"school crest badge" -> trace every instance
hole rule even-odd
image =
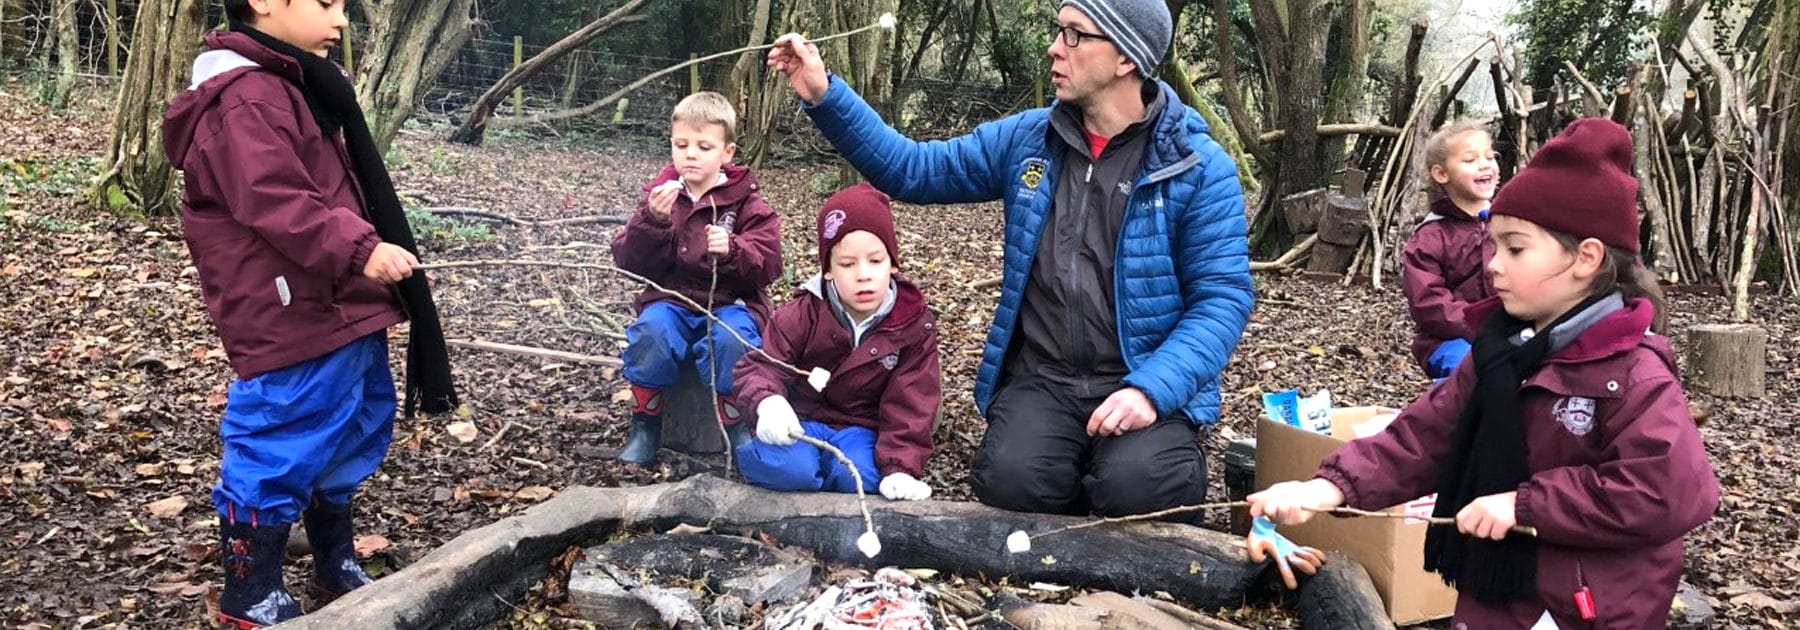
[[[844,210],[838,209],[834,209],[828,213],[824,218],[820,229],[822,238],[827,240],[836,239],[847,216]]]
[[[720,215],[717,219],[716,225],[722,228],[729,233],[734,231],[735,223],[737,212],[727,212]]]
[[[1583,436],[1591,432],[1595,425],[1595,415],[1596,407],[1594,399],[1582,397],[1567,397],[1553,405],[1553,413],[1557,421],[1573,434],[1577,436]]]
[[[1036,189],[1041,182],[1047,167],[1047,161],[1037,158],[1031,158],[1025,162],[1024,168],[1020,180],[1025,186],[1032,189]]]

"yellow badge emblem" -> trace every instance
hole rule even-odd
[[[1021,176],[1021,181],[1026,187],[1034,189],[1037,188],[1043,177],[1045,171],[1046,165],[1043,161],[1035,160],[1027,162]]]

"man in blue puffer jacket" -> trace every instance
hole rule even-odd
[[[1243,197],[1234,163],[1209,135],[1201,116],[1180,102],[1172,89],[1152,77],[1168,48],[1172,26],[1164,0],[1063,0],[1049,52],[1057,103],[981,125],[971,134],[946,141],[916,142],[899,134],[840,79],[827,73],[813,44],[792,33],[777,41],[768,64],[787,75],[816,126],[860,173],[896,200],[917,204],[1005,201],[1004,271],[999,304],[978,374],[975,399],[989,426],[972,468],[974,493],[985,504],[1016,511],[1114,515],[1138,513],[1205,500],[1206,470],[1194,427],[1209,427],[1219,416],[1219,376],[1246,325],[1252,302]]]

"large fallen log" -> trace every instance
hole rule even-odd
[[[573,545],[593,544],[622,529],[665,530],[684,523],[706,525],[715,533],[768,536],[784,545],[811,549],[819,561],[874,568],[882,566],[928,567],[966,576],[1009,577],[1016,582],[1039,581],[1124,592],[1164,591],[1183,604],[1197,609],[1232,608],[1265,595],[1272,578],[1270,567],[1246,562],[1240,538],[1187,525],[1147,523],[1092,528],[1040,538],[1029,553],[1007,554],[1005,540],[1014,531],[1040,532],[1082,521],[1075,518],[1009,512],[964,502],[884,502],[873,509],[884,550],[874,559],[865,558],[855,545],[863,524],[853,495],[770,492],[708,476],[698,476],[679,483],[629,488],[574,487],[518,516],[463,534],[409,567],[281,627],[306,628],[486,628],[549,571],[549,560]],[[1373,597],[1373,588],[1335,581],[1337,576],[1362,575],[1360,571],[1322,572],[1295,596],[1337,610],[1380,612],[1380,601],[1347,604],[1342,600]],[[1379,616],[1333,627],[1366,628],[1393,627]]]

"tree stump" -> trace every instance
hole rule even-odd
[[[1333,193],[1327,198],[1324,212],[1319,218],[1317,232],[1322,243],[1348,247],[1358,246],[1369,230],[1369,217],[1366,199],[1361,196]]]
[[[1354,259],[1358,249],[1356,245],[1345,246],[1326,242],[1322,239],[1314,245],[1307,269],[1309,271],[1341,275],[1348,272],[1350,266]]]
[[[684,367],[676,385],[663,392],[664,400],[662,448],[692,454],[723,453],[725,443],[713,405],[713,391],[710,383],[692,367]]]
[[[1293,194],[1282,198],[1279,205],[1289,229],[1296,236],[1315,231],[1325,210],[1325,205],[1330,191],[1321,188]]]
[[[1751,398],[1764,396],[1767,332],[1763,328],[1748,324],[1723,324],[1719,325],[1699,325],[1690,329],[1687,350],[1688,381],[1704,391],[1720,397]]]
[[[1318,241],[1315,245],[1308,266],[1309,271],[1339,274],[1347,273],[1363,240],[1370,230],[1367,201],[1359,191],[1363,185],[1364,174],[1352,169],[1346,176],[1344,189],[1352,192],[1333,191],[1326,195],[1316,226]]]

